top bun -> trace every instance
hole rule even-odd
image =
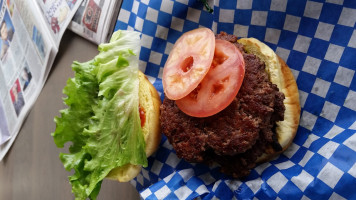
[[[298,88],[296,82],[292,73],[290,69],[282,59],[269,47],[265,44],[258,40],[254,38],[242,38],[237,41],[244,46],[244,50],[255,55],[262,61],[264,62],[266,67],[266,71],[269,75],[269,78],[272,83],[277,85],[280,91],[285,94],[285,98],[283,102],[285,106],[284,121],[276,122],[276,130],[278,141],[282,148],[283,151],[277,152],[272,148],[268,148],[265,154],[258,158],[257,162],[263,162],[267,161],[271,159],[288,148],[292,142],[296,134],[298,128],[300,116],[300,108]]]
[[[145,114],[145,121],[142,130],[143,136],[144,134],[146,156],[148,157],[154,153],[157,149],[159,145],[161,138],[160,125],[159,121],[161,101],[157,91],[144,74],[139,70],[139,104],[143,110]],[[106,178],[116,180],[120,182],[125,182],[129,181],[134,178],[140,173],[142,166],[127,164],[127,165],[113,169]]]

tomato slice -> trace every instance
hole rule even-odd
[[[188,115],[196,117],[207,117],[218,113],[229,105],[237,94],[242,84],[245,72],[245,63],[242,55],[236,46],[229,42],[224,40],[217,39],[216,41],[214,57],[211,68],[198,87],[185,97],[176,101],[177,106],[185,113]]]
[[[202,80],[209,70],[213,59],[215,46],[215,37],[213,32],[207,28],[198,28],[183,34],[177,41],[173,47],[163,69],[163,76],[162,78],[165,95],[170,99],[175,100],[180,99],[187,95],[195,89]]]

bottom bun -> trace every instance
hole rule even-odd
[[[285,94],[285,98],[283,102],[285,106],[284,121],[280,121],[276,123],[276,130],[278,141],[282,148],[282,151],[276,151],[272,148],[267,148],[266,152],[258,158],[257,163],[265,162],[272,159],[279,154],[284,151],[289,147],[293,140],[296,134],[298,128],[300,116],[300,108],[298,88],[296,82],[292,73],[290,69],[284,61],[270,48],[265,44],[254,38],[242,38],[237,41],[244,46],[244,50],[255,55],[262,61],[266,64],[266,70],[269,75],[269,78],[272,83],[277,85],[280,91]]]
[[[139,104],[142,110],[145,114],[142,131],[146,145],[145,148],[146,156],[148,157],[154,153],[158,148],[161,137],[159,117],[160,115],[160,108],[161,102],[160,97],[157,91],[144,74],[139,70]],[[127,165],[113,169],[106,178],[116,180],[120,182],[126,182],[131,180],[137,176],[140,173],[142,166],[127,164]]]

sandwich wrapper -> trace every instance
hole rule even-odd
[[[207,166],[200,164],[192,164],[178,158],[165,136],[163,136],[159,149],[149,160],[149,165],[131,182],[137,189],[143,199],[255,199],[356,199],[356,80],[355,76],[356,64],[356,0],[317,0],[313,1],[271,0],[266,1],[250,0],[216,0],[207,2],[215,10],[211,15],[199,0],[144,0],[140,1],[124,0],[115,29],[134,30],[141,32],[140,68],[154,85],[163,99],[162,75],[163,67],[176,40],[185,32],[200,27],[210,28],[216,33],[222,31],[242,37],[254,37],[266,43],[290,66],[298,84],[301,107],[301,119],[297,134],[289,149],[273,161],[262,164],[253,169],[246,179],[232,179],[220,173],[218,166]]]

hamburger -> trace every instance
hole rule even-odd
[[[106,178],[126,182],[136,177],[142,167],[147,166],[147,159],[158,147],[161,137],[159,118],[160,112],[159,108],[161,103],[160,98],[155,88],[138,68],[138,56],[140,48],[140,33],[131,31],[118,31],[113,34],[109,43],[99,45],[99,54],[89,61],[84,63],[74,62],[71,67],[75,72],[75,76],[68,81],[62,92],[67,95],[63,102],[69,107],[60,111],[61,116],[55,118],[56,129],[52,136],[57,147],[63,148],[66,143],[70,143],[67,153],[60,153],[60,159],[67,171],[74,170],[74,174],[68,177],[72,187],[72,191],[77,199],[96,199],[102,182]]]
[[[246,177],[258,163],[269,161],[288,148],[295,136],[299,124],[300,110],[298,90],[295,80],[289,68],[284,61],[273,52],[268,46],[254,38],[242,38],[238,40],[236,36],[227,34],[223,32],[215,36],[209,29],[201,28],[186,33],[176,42],[169,56],[163,71],[163,84],[165,97],[161,107],[161,130],[176,151],[178,157],[182,158],[189,162],[210,164],[217,163],[224,174],[237,178]]]

